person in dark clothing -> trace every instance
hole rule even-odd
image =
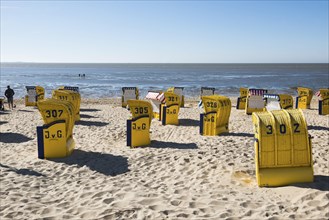
[[[5,96],[7,97],[9,109],[13,109],[13,97],[15,93],[13,89],[12,90],[8,84],[7,89],[5,92]]]

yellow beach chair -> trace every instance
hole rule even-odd
[[[254,112],[252,118],[255,134],[255,160],[257,181],[259,186],[282,186],[302,182],[313,182],[313,166],[311,141],[308,134],[306,121],[301,110],[297,109],[292,109],[290,110],[276,110],[269,112]]]
[[[153,111],[151,103],[147,101],[139,100],[128,100],[127,102],[130,109],[132,115],[131,119],[127,120],[127,146],[134,147],[145,146],[150,144],[150,131],[151,121],[153,117]]]
[[[174,93],[178,95],[180,99],[180,107],[184,107],[185,102],[184,99],[185,99],[183,93],[184,87],[170,87],[172,88],[168,88],[167,92],[169,92]]]
[[[324,89],[320,89],[316,94],[316,95],[319,99],[319,111],[318,109],[319,115],[328,115],[329,113],[329,88],[322,88]]]
[[[74,116],[74,109],[73,105],[69,102],[55,99],[47,99],[45,100],[38,101],[37,105],[38,109],[42,116],[43,120],[45,124],[37,127],[38,151],[38,158],[42,159],[49,158],[56,158],[65,157],[71,154],[75,146],[75,143],[73,138]]]
[[[200,134],[207,136],[213,136],[229,132],[229,120],[231,109],[231,102],[229,98],[224,96],[214,95],[209,96],[203,96],[202,99],[203,104],[205,113],[200,114]]]
[[[39,86],[26,86],[27,94],[25,97],[25,106],[35,106],[37,105],[37,101],[43,100],[45,95],[45,91],[43,87]]]
[[[267,93],[268,91],[264,89],[249,89],[247,98],[246,103],[245,113],[249,115],[253,113],[254,112],[260,111],[264,111],[265,109],[265,102],[263,99],[263,95]]]
[[[74,107],[74,111],[75,121],[79,121],[80,119],[80,111],[81,97],[79,93],[75,91],[71,90],[58,89],[52,91],[52,98],[55,99],[71,102]]]
[[[309,109],[310,107],[311,102],[313,95],[313,91],[311,89],[303,87],[297,87],[298,97],[296,97],[296,108],[305,109]]]
[[[180,104],[180,99],[179,95],[176,94],[171,92],[165,92],[164,95],[165,99],[165,103],[161,104],[160,107],[160,120],[162,121],[162,125],[178,125],[179,123],[178,114],[179,116]]]
[[[240,98],[239,96],[237,100],[237,104],[236,108],[241,110],[242,109],[244,110],[246,105],[246,101],[248,94],[248,88],[240,88]]]
[[[122,87],[122,107],[126,108],[127,104],[127,101],[130,100],[138,100],[139,98],[139,91],[137,87]]]

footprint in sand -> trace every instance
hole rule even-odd
[[[237,182],[243,185],[247,186],[251,186],[256,184],[254,176],[252,176],[250,175],[251,171],[234,171],[232,174],[232,180],[233,182]]]

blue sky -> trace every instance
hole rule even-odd
[[[145,1],[44,1],[1,1],[1,62],[50,62],[149,63],[291,63],[328,62],[328,1],[189,1],[163,1],[159,2]]]

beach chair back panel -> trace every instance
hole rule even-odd
[[[317,96],[319,97],[319,115],[328,115],[329,113],[329,89],[321,89],[317,92]]]
[[[205,96],[209,96],[214,95],[215,91],[215,88],[205,87],[201,87],[201,97]]]
[[[161,105],[161,114],[160,112],[162,123],[163,125],[167,125],[169,124],[174,125],[178,125],[179,123],[178,117],[180,108],[180,99],[179,95],[176,94],[171,92],[165,92],[164,94],[165,100],[165,104]]]
[[[219,102],[221,106],[218,110],[217,113],[217,117],[219,120],[216,127],[223,128],[223,132],[227,132],[229,131],[228,127],[230,114],[231,112],[231,102],[229,98],[225,97],[222,96],[219,100]]]
[[[65,121],[66,125],[66,131],[67,137],[72,136],[73,129],[74,123],[74,108],[73,106],[70,102],[53,99],[47,99],[41,101],[37,103],[38,109],[40,113],[41,114],[45,124],[50,124],[56,121]]]
[[[70,102],[53,99],[49,99],[45,100],[42,100],[37,103],[38,108],[40,112],[45,123],[45,125],[37,127],[38,151],[38,156],[40,159],[49,158],[55,158],[64,157],[70,155],[75,147],[75,143],[73,139],[74,115],[74,107]]]
[[[275,152],[275,145],[276,139],[274,134],[273,136],[275,126],[274,125],[274,118],[272,114],[268,114],[268,112],[257,112],[258,119],[257,117],[257,120],[253,114],[253,119],[255,135],[255,139],[261,147],[257,150],[255,150],[256,157],[258,161],[259,162],[255,165],[261,167],[259,168],[273,167],[275,164],[276,159]]]
[[[26,87],[27,89],[28,102],[31,103],[36,104],[36,95],[37,95],[35,86],[28,86]]]
[[[36,102],[44,99],[44,88],[40,86],[26,86],[27,91],[27,95],[25,97],[25,106],[36,106]]]
[[[303,115],[300,110],[276,110],[269,112],[253,112],[253,121],[255,133],[255,153],[256,175],[259,186],[280,186],[298,182],[308,182],[313,181],[313,170],[311,156],[311,144],[308,136],[306,123]]]
[[[132,118],[128,120],[127,121],[127,146],[134,147],[150,145],[150,131],[151,121],[153,116],[153,112],[151,103],[147,101],[137,100],[127,100],[128,104],[130,108],[130,110],[132,114]]]
[[[306,122],[302,112],[299,110],[300,111],[292,110],[287,110],[288,115],[289,114],[291,122],[291,127],[293,139],[292,140],[293,146],[293,150],[294,154],[292,160],[293,158],[293,165],[296,166],[310,166],[311,164],[311,155],[312,155],[309,137]]]
[[[202,97],[202,101],[204,104],[204,109],[205,113],[200,115],[200,134],[205,135],[213,136],[216,135],[226,132],[228,132],[228,125],[231,108],[231,102],[229,98],[222,96],[217,95],[214,95],[210,96],[204,96]]]
[[[281,94],[279,95],[280,99],[280,103],[281,109],[292,109],[293,107],[293,97],[290,95],[285,94]]]
[[[37,128],[38,140],[38,158],[42,159],[49,158],[59,158],[68,156],[67,145],[66,146],[67,138],[65,122],[66,121],[55,121],[51,123],[43,126],[38,126]]]
[[[60,90],[53,90],[52,94],[52,98],[65,101],[71,102],[74,107],[74,111],[75,115],[74,116],[75,121],[79,121],[80,119],[80,103],[81,97],[80,99],[80,94],[76,92],[68,90],[62,90],[58,89]]]
[[[237,104],[237,109],[242,109],[244,110],[246,105],[246,101],[248,94],[248,88],[240,88],[240,97],[238,97]]]
[[[274,127],[273,128],[276,135],[276,143],[275,141],[277,152],[277,166],[292,166],[292,159],[291,150],[292,152],[291,134],[290,130],[291,127],[289,115],[287,115],[287,112],[278,110],[276,111],[272,111],[272,115],[273,115],[275,120],[274,123]]]
[[[178,95],[180,99],[180,107],[184,107],[184,97],[183,93],[184,87],[172,87],[168,88],[167,92],[169,92],[174,93]]]
[[[122,93],[123,91],[122,100],[122,107],[126,107],[127,105],[127,101],[130,100],[138,100],[139,98],[139,92],[137,87],[122,87]]]
[[[297,87],[298,97],[296,97],[296,108],[305,109],[309,109],[310,107],[311,102],[313,95],[313,91],[311,89],[303,87]]]
[[[132,118],[137,119],[135,118],[148,117],[149,119],[149,124],[150,124],[153,117],[153,108],[150,102],[141,100],[128,100],[127,103],[129,105],[131,114],[132,114]]]
[[[266,110],[265,109],[265,102],[263,99],[263,95],[267,93],[267,90],[261,89],[249,89],[248,94],[249,92],[246,103],[246,108],[245,110],[246,114],[250,114],[253,112],[257,112]]]

